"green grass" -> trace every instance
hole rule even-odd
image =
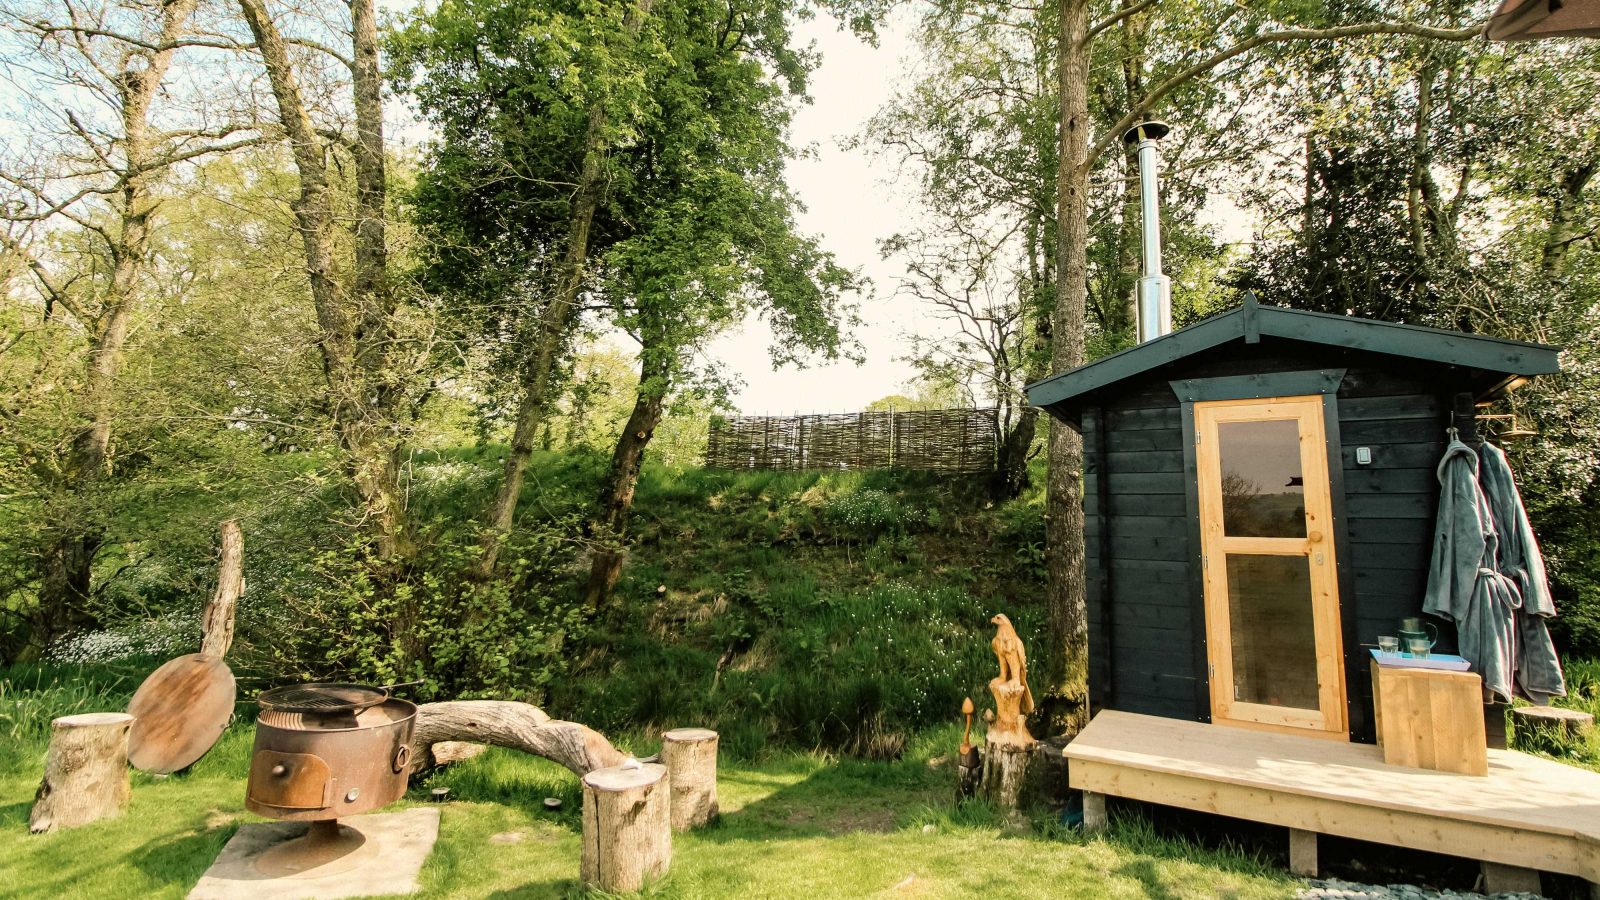
[[[1600,772],[1600,728],[1591,729],[1585,734],[1570,740],[1553,740],[1537,734],[1519,735],[1515,733],[1515,717],[1508,716],[1508,725],[1514,746],[1526,751],[1538,753],[1575,765]],[[1600,660],[1580,659],[1567,659],[1562,662],[1568,690],[1566,698],[1554,698],[1553,705],[1583,711],[1600,718]]]
[[[1023,829],[1006,828],[983,806],[954,807],[949,801],[952,776],[947,765],[929,766],[929,754],[952,737],[944,732],[916,740],[899,762],[873,762],[786,751],[751,761],[725,760],[718,785],[723,817],[709,828],[676,837],[668,879],[647,889],[647,896],[694,898],[737,897],[1029,897],[1287,897],[1296,884],[1259,858],[1162,839],[1138,820],[1120,820],[1109,834],[1088,840],[1042,819]],[[60,833],[27,836],[26,818],[37,776],[38,745],[27,750],[36,763],[0,775],[0,897],[104,898],[184,896],[241,823],[259,820],[241,809],[251,729],[236,725],[214,751],[188,772],[159,781],[136,774],[131,809],[123,817]],[[423,870],[424,897],[578,897],[579,820],[576,778],[550,763],[509,751],[494,750],[436,775],[399,805],[414,804],[432,786],[450,786],[454,799],[444,805],[440,838]],[[544,812],[539,801],[552,794],[568,801],[559,815]],[[629,748],[642,754],[656,748],[637,740]]]

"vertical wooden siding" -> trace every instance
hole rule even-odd
[[[1401,617],[1419,614],[1431,550],[1437,492],[1434,469],[1443,451],[1448,398],[1460,382],[1459,374],[1442,367],[1406,367],[1355,353],[1273,354],[1264,343],[1253,356],[1234,346],[1224,358],[1189,364],[1110,394],[1082,417],[1086,451],[1085,496],[1091,703],[1096,707],[1189,719],[1209,719],[1204,690],[1206,666],[1196,548],[1191,545],[1184,452],[1186,435],[1180,405],[1167,383],[1167,379],[1345,366],[1349,370],[1336,401],[1344,495],[1336,499],[1336,516],[1344,516],[1347,541],[1336,549],[1350,576],[1342,582],[1341,616],[1345,621],[1345,661],[1353,737],[1372,741],[1370,688],[1363,647],[1394,631]],[[1358,447],[1371,448],[1372,464],[1356,464]],[[1453,634],[1441,635],[1444,648],[1453,647]]]

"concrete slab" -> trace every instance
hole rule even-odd
[[[438,807],[416,807],[397,812],[370,814],[341,819],[341,824],[357,829],[364,839],[359,847],[342,857],[290,876],[271,877],[256,866],[259,859],[271,849],[306,833],[305,823],[276,822],[243,824],[188,896],[188,900],[252,900],[269,896],[277,900],[336,900],[342,898],[410,894],[420,890],[419,871],[437,839],[440,813]]]

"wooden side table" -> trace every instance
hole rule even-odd
[[[1388,764],[1482,776],[1488,775],[1486,738],[1480,676],[1470,672],[1379,665],[1375,659],[1371,663],[1377,739]]]

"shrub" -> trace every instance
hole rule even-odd
[[[566,643],[586,620],[572,594],[568,569],[573,557],[576,522],[565,520],[552,523],[524,523],[513,533],[501,555],[501,571],[493,579],[478,578],[473,571],[481,552],[476,530],[435,530],[408,571],[390,576],[371,561],[364,545],[358,542],[317,556],[321,585],[303,613],[332,627],[301,636],[308,642],[287,651],[320,670],[319,677],[338,677],[378,683],[423,680],[413,694],[421,699],[492,697],[542,702],[544,691],[560,666]]]

